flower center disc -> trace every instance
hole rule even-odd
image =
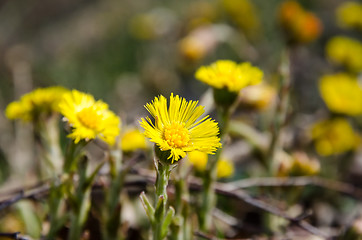
[[[100,120],[100,116],[99,115],[95,110],[90,107],[89,108],[85,108],[78,113],[77,116],[79,121],[86,127],[92,129],[97,129],[97,127],[99,127]]]
[[[180,148],[184,147],[188,145],[190,139],[188,130],[183,126],[186,124],[172,123],[171,125],[167,126],[164,127],[163,137],[166,142],[172,147]]]

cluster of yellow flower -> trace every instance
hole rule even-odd
[[[335,154],[339,154],[355,149],[359,146],[360,140],[360,135],[356,134],[349,122],[345,119],[341,118],[335,118],[321,121],[315,124],[311,130],[312,137],[315,141],[316,149],[319,154],[323,156],[327,156]]]
[[[5,114],[7,118],[12,120],[19,119],[25,122],[36,120],[41,115],[48,116],[54,112],[59,112],[59,104],[64,94],[68,92],[68,90],[62,87],[57,86],[55,87],[43,88],[39,88],[29,93],[23,95],[20,99],[9,104],[6,109]]]
[[[356,77],[354,77],[345,73],[338,73],[331,75],[326,75],[322,76],[319,83],[319,87],[321,95],[329,109],[334,112],[339,113],[350,115],[357,115],[362,114],[362,87],[359,83]]]
[[[279,15],[279,20],[289,39],[294,42],[299,43],[305,43],[310,42],[318,38],[322,31],[322,24],[318,18],[312,13],[303,9],[301,5],[296,1],[291,0],[289,1],[284,1],[281,5]]]
[[[362,11],[362,4],[358,2],[350,2],[348,1],[339,6],[337,10],[337,20],[340,25],[340,26],[348,28],[355,28],[361,30],[362,30],[362,17],[361,19]]]
[[[147,145],[144,136],[148,137],[162,151],[167,153],[171,163],[185,157],[187,152],[192,152],[189,159],[195,165],[198,170],[205,170],[207,159],[207,154],[212,154],[221,147],[218,124],[207,116],[198,120],[204,112],[203,106],[198,106],[198,101],[187,101],[183,98],[171,94],[169,103],[164,96],[155,97],[153,101],[145,105],[146,108],[154,118],[154,122],[148,117],[141,119],[140,124],[146,130],[143,135],[138,129],[130,129],[121,136],[120,146],[123,151],[128,152],[137,149],[145,149]],[[9,104],[6,110],[6,116],[10,119],[21,119],[25,121],[36,120],[38,115],[44,113],[48,114],[61,113],[71,129],[68,137],[74,140],[76,144],[82,140],[89,141],[96,138],[100,138],[110,145],[114,145],[120,132],[120,118],[110,110],[107,104],[100,100],[96,101],[92,95],[74,90],[70,91],[62,87],[51,87],[37,89],[23,96],[20,100]],[[242,88],[259,83],[262,79],[263,75],[262,71],[248,63],[237,64],[227,60],[220,60],[208,66],[202,67],[197,71],[196,76],[200,81],[204,82],[217,89],[226,89],[231,92],[238,93]],[[218,164],[218,177],[229,177],[234,172],[232,162],[222,160]],[[203,154],[202,158],[194,158],[195,151]]]
[[[77,143],[81,140],[90,140],[98,137],[102,139],[110,145],[114,144],[116,136],[119,134],[120,128],[119,129],[120,122],[119,118],[112,112],[108,109],[108,105],[101,101],[95,101],[93,96],[74,90],[70,91],[62,87],[50,87],[48,88],[40,88],[22,96],[19,101],[16,101],[9,104],[6,109],[6,116],[10,119],[20,119],[24,121],[39,120],[38,117],[43,114],[50,115],[54,113],[61,113],[72,128],[72,133],[67,136],[71,138]]]
[[[311,136],[315,141],[316,151],[321,155],[326,156],[339,154],[356,149],[360,141],[360,136],[354,129],[352,123],[346,118],[349,116],[358,116],[362,114],[362,86],[357,76],[362,70],[362,45],[359,41],[349,37],[341,36],[335,36],[328,41],[325,49],[328,59],[335,64],[344,67],[346,73],[342,72],[322,76],[319,81],[319,89],[321,96],[329,110],[338,116],[332,115],[332,118],[317,122],[311,129]],[[341,26],[349,28],[361,28],[362,22],[360,16],[362,13],[362,4],[355,2],[346,2],[338,7],[336,14],[337,20]]]
[[[245,34],[249,37],[254,37],[259,34],[258,29],[259,31],[261,25],[260,20],[258,16],[258,13],[252,1],[246,0],[222,0],[221,2],[223,7],[225,11],[234,23],[243,30]]]
[[[351,38],[342,36],[337,36],[328,41],[326,48],[326,52],[329,59],[334,63],[345,66],[348,69],[354,72],[360,72],[362,69],[362,46],[361,42]]]
[[[51,87],[49,88],[37,89],[30,93],[23,96],[20,100],[9,104],[6,110],[6,116],[10,119],[21,119],[25,121],[31,120],[38,114],[45,112],[49,114],[56,112],[60,112],[71,128],[71,133],[67,136],[73,139],[76,144],[82,140],[88,141],[96,138],[100,138],[110,145],[114,144],[120,132],[120,119],[109,109],[107,104],[100,100],[96,101],[92,95],[80,92],[76,90],[69,91],[61,87]],[[217,136],[219,130],[216,122],[207,117],[197,120],[202,115],[204,111],[202,106],[197,106],[197,101],[187,101],[183,98],[171,94],[169,108],[167,104],[167,99],[162,96],[156,97],[153,102],[146,105],[147,109],[156,120],[155,124],[149,117],[141,120],[141,125],[145,130],[145,135],[158,145],[162,151],[170,151],[169,157],[173,162],[185,157],[186,152],[197,150],[212,154],[217,148],[221,147],[220,140]],[[140,148],[146,148],[145,138],[136,128],[124,134],[121,141],[121,148],[125,151],[130,151]]]
[[[206,168],[208,160],[208,156],[206,153],[199,151],[193,151],[188,154],[188,160],[194,167],[198,172],[204,172]],[[218,178],[226,178],[232,176],[234,172],[234,166],[231,161],[225,158],[221,158],[217,163],[216,169]]]

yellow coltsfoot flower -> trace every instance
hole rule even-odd
[[[211,154],[215,152],[217,148],[222,147],[218,136],[219,132],[218,124],[207,116],[197,121],[197,120],[204,112],[203,106],[197,106],[198,101],[187,101],[177,95],[175,96],[171,94],[169,106],[167,104],[167,99],[163,96],[156,97],[151,103],[147,103],[145,107],[156,121],[154,122],[148,117],[141,119],[140,124],[145,130],[145,136],[155,143],[162,152],[170,151],[166,160],[171,159],[171,163],[180,159],[186,156],[186,152],[197,150]]]
[[[217,163],[217,178],[226,178],[231,177],[234,173],[234,166],[231,161],[227,160],[228,159],[221,158]]]
[[[139,131],[138,129],[134,128],[135,129],[130,129],[128,130],[122,135],[120,143],[120,148],[121,146],[122,151],[126,152],[130,152],[134,151],[138,149],[146,149],[147,147],[146,140],[144,134]]]
[[[201,172],[206,170],[206,166],[208,161],[208,154],[200,151],[192,151],[188,153],[188,160],[192,165],[198,172]]]
[[[326,52],[328,57],[333,63],[344,66],[350,70],[357,73],[362,70],[362,43],[355,39],[347,37],[341,36],[332,37],[328,42],[326,46]]]
[[[204,172],[206,169],[207,164],[208,160],[208,154],[203,152],[197,151],[193,151],[188,153],[188,160],[198,172]],[[217,161],[216,169],[217,173],[217,178],[226,178],[232,176],[234,172],[234,166],[231,161],[225,158],[221,158],[221,159]]]
[[[39,88],[34,90],[22,96],[19,101],[15,101],[9,104],[6,109],[5,112],[6,117],[11,120],[20,119],[26,122],[36,120],[42,115],[46,116],[50,115],[55,112],[59,112],[59,103],[65,93],[70,92],[67,89],[59,86],[53,86],[55,87]]]
[[[361,141],[360,137],[354,130],[347,120],[342,118],[335,118],[337,119],[325,120],[321,121],[313,125],[311,129],[311,136],[315,143],[316,150],[320,155],[325,156],[339,154],[356,149],[359,145]]]
[[[350,28],[356,28],[362,30],[362,17],[361,19],[362,11],[362,4],[358,2],[351,1],[347,1],[338,7],[336,14],[338,23],[343,27]]]
[[[203,66],[198,69],[195,75],[197,79],[209,85],[214,88],[220,89],[227,88],[231,92],[239,92],[243,88],[250,85],[254,85],[260,83],[263,77],[263,72],[258,68],[253,66],[248,62],[246,62],[239,64],[229,60],[219,60],[208,66]]]
[[[349,115],[357,115],[362,114],[362,87],[358,82],[356,78],[344,73],[337,73],[339,74],[327,75],[323,76],[320,80],[319,84],[319,88],[321,95],[327,106],[330,110],[337,113],[341,113]]]
[[[116,137],[119,135],[120,129],[120,119],[113,112],[108,109],[108,105],[101,100],[95,101],[94,96],[74,90],[73,89],[71,92],[65,95],[59,105],[60,111],[63,115],[71,127],[73,131],[67,136],[73,139],[76,144],[81,140],[89,141],[98,137],[110,145],[114,145]]]
[[[247,0],[221,0],[221,6],[234,23],[243,30],[247,37],[258,37],[261,32],[261,22],[259,17],[260,15],[255,6],[253,1]]]

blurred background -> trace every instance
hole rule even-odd
[[[2,192],[24,183],[37,182],[34,172],[30,171],[34,157],[31,126],[12,122],[5,118],[4,111],[7,105],[24,94],[36,88],[58,85],[87,92],[108,103],[111,109],[121,116],[124,125],[133,124],[137,125],[138,119],[146,114],[143,105],[157,95],[162,94],[168,97],[171,92],[179,94],[189,100],[198,100],[208,88],[205,84],[195,80],[194,74],[198,67],[209,64],[220,59],[229,59],[238,62],[248,61],[264,70],[264,81],[272,86],[276,86],[278,80],[277,73],[281,55],[288,42],[279,22],[279,7],[283,0],[255,0],[251,1],[239,0],[153,0],[101,0],[87,0],[19,1],[1,0],[0,5],[0,178]],[[325,55],[325,45],[332,36],[341,35],[361,39],[361,32],[351,31],[339,26],[336,19],[336,9],[344,0],[304,0],[298,2],[306,9],[314,13],[320,20],[322,26],[320,35],[313,41],[298,45],[293,51],[291,102],[292,113],[289,121],[295,135],[309,124],[326,114],[327,110],[318,91],[318,79],[324,74],[335,72],[338,68],[329,62]],[[257,127],[262,131],[268,130],[268,124],[262,121]],[[264,112],[261,117],[271,115]]]

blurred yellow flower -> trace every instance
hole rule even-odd
[[[326,75],[321,78],[319,84],[319,88],[321,95],[327,106],[330,110],[337,113],[341,113],[349,115],[357,115],[362,114],[362,87],[358,82],[356,78],[344,73],[339,73],[332,75]]]
[[[203,25],[191,31],[187,36],[180,40],[179,45],[179,49],[182,56],[188,60],[195,61],[202,59],[204,57],[216,47],[220,40],[219,34],[222,34],[217,31],[213,25]]]
[[[285,1],[280,5],[279,12],[279,20],[283,27],[288,27],[291,22],[295,16],[297,16],[303,13],[304,11],[298,2],[294,1]]]
[[[322,31],[322,24],[318,17],[317,17],[312,13],[303,9],[298,2],[294,1],[284,1],[281,5],[279,11],[279,20],[283,28],[288,35],[289,38],[295,42],[307,43],[312,41],[319,37]]]
[[[316,17],[313,13],[307,12],[305,12],[305,13],[298,16],[295,20],[295,24],[292,28],[294,33],[297,40],[304,43],[310,42],[318,38],[320,35],[322,31],[322,25],[318,17]]]
[[[122,135],[120,143],[121,149],[125,152],[129,152],[134,151],[138,149],[146,149],[147,145],[146,144],[146,140],[144,134],[142,133],[137,129],[129,129]]]
[[[188,153],[188,160],[194,167],[198,172],[202,172],[205,171],[208,159],[208,154],[203,152],[197,151],[192,151]],[[226,178],[232,176],[234,172],[234,166],[231,161],[227,160],[228,159],[220,158],[222,159],[218,160],[216,168],[217,168],[217,178]]]
[[[352,127],[346,119],[340,118],[334,119],[321,121],[313,125],[311,129],[311,136],[315,143],[316,150],[320,155],[325,156],[339,154],[356,149],[359,145],[361,140],[359,135],[355,133]]]
[[[332,62],[340,65],[344,65],[346,67],[350,70],[359,73],[362,69],[362,43],[357,40],[350,38],[342,36],[336,36],[329,40],[326,46],[326,52],[328,57]]]
[[[195,77],[199,80],[217,89],[221,89],[226,88],[231,92],[239,92],[243,88],[250,85],[254,85],[260,83],[263,77],[263,72],[258,68],[253,66],[248,62],[246,62],[239,64],[229,60],[219,60],[208,66],[203,66],[199,68],[196,72]]]
[[[191,36],[187,36],[180,41],[179,46],[180,51],[183,56],[188,59],[195,61],[200,59],[205,56],[206,52],[207,54],[207,49],[203,43],[203,42],[198,39],[198,38]]]
[[[356,28],[362,30],[362,4],[358,2],[347,1],[349,2],[345,2],[338,7],[336,13],[337,17],[337,21],[342,27],[351,28]]]
[[[204,110],[202,106],[197,106],[198,101],[187,101],[177,95],[175,96],[171,92],[169,107],[167,104],[167,99],[163,96],[156,97],[151,103],[147,103],[145,107],[154,118],[155,122],[153,123],[149,117],[143,118],[141,120],[141,125],[145,130],[145,135],[158,146],[161,151],[169,151],[170,153],[168,157],[172,163],[186,156],[186,152],[197,150],[211,154],[215,152],[217,148],[221,147],[220,139],[218,137],[219,131],[218,124],[207,116],[197,121],[198,118],[203,114]]]
[[[8,104],[8,105],[5,110],[5,114],[8,119],[13,120],[17,119],[21,119],[24,121],[31,121],[32,117],[31,110],[30,111],[31,106],[29,106],[23,102],[21,101],[15,101]]]
[[[93,96],[73,89],[72,91],[64,95],[62,100],[59,105],[60,111],[68,122],[72,128],[71,133],[67,136],[73,139],[76,144],[81,140],[89,141],[98,137],[110,145],[115,144],[115,138],[119,135],[120,129],[120,119],[113,112],[108,109],[108,105],[101,100],[95,101]]]
[[[208,154],[204,152],[198,151],[192,151],[188,153],[188,159],[189,161],[197,171],[201,172],[205,170],[206,168],[207,163],[208,159]]]
[[[43,113],[46,117],[54,112],[59,112],[59,103],[65,93],[70,91],[60,86],[54,86],[56,87],[39,88],[22,96],[19,101],[15,101],[9,104],[6,109],[5,112],[6,117],[11,120],[20,119],[24,121],[32,121],[37,119]]]
[[[318,160],[313,158],[310,158],[306,153],[302,152],[295,152],[288,158],[284,158],[284,161],[280,163],[277,174],[279,177],[292,176],[308,176],[317,175],[320,171],[320,164]]]
[[[221,0],[222,6],[225,10],[225,11],[238,26],[244,31],[247,36],[253,37],[257,36],[260,32],[260,25],[261,27],[260,21],[257,10],[253,4],[253,2],[248,0]]]
[[[232,176],[234,173],[234,166],[231,161],[230,161],[226,159],[221,158],[217,163],[217,177],[220,178],[226,178]]]
[[[265,84],[257,84],[259,85],[251,86],[247,87],[243,89],[240,95],[240,101],[241,105],[246,107],[255,109],[262,110],[266,108],[272,104],[276,96],[276,91],[272,86]]]

